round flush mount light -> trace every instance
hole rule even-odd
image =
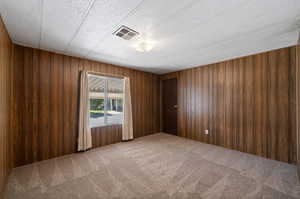
[[[140,52],[148,52],[152,50],[154,46],[154,42],[148,41],[140,41],[135,47],[136,50]]]

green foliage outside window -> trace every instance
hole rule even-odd
[[[104,109],[104,99],[90,99],[90,107],[91,111],[103,111]]]

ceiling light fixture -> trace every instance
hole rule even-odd
[[[136,50],[140,52],[148,52],[153,49],[154,45],[154,42],[148,41],[142,41],[138,43],[135,47]]]

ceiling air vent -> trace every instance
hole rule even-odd
[[[116,30],[113,34],[126,40],[130,40],[131,39],[137,35],[139,34],[139,33],[131,29],[126,26],[122,25],[124,26],[122,26],[117,30]]]

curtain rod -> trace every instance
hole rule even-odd
[[[90,71],[86,71],[88,75],[89,74],[96,75],[100,75],[104,76],[113,77],[122,78],[122,79],[126,77],[128,77],[128,75],[113,74],[109,73],[101,72]]]

